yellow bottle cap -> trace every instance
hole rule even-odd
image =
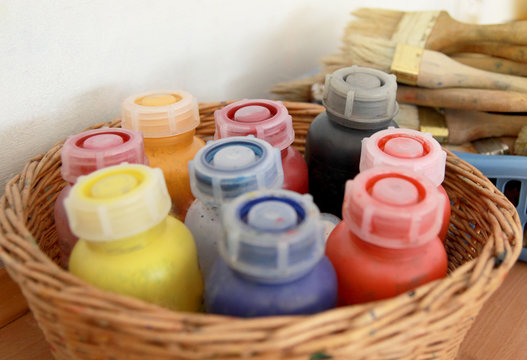
[[[170,198],[161,169],[153,169],[143,165],[133,164],[121,164],[96,171],[89,175],[80,177],[65,200],[65,207],[71,229],[74,234],[80,238],[91,241],[109,241],[125,238],[145,231],[162,221],[168,215],[171,205]]]
[[[146,106],[164,106],[172,104],[177,102],[181,100],[181,97],[175,94],[151,94],[135,100],[135,104]]]
[[[131,96],[124,100],[121,106],[122,126],[124,128],[142,131],[145,138],[149,138],[168,137],[184,133],[194,129],[199,125],[199,112],[197,100],[190,93],[179,90],[162,90],[158,91],[151,91]]]

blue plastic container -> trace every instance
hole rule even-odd
[[[522,156],[502,155],[486,155],[458,152],[454,152],[457,156],[466,161],[478,169],[488,178],[493,182],[498,190],[505,194],[510,201],[515,204],[525,233],[525,225],[527,221],[527,157]],[[519,260],[527,262],[527,248],[525,248],[525,238],[524,241],[524,247],[520,255]]]
[[[206,281],[205,306],[208,312],[233,316],[246,317],[305,314],[311,314],[335,307],[337,299],[337,280],[333,266],[324,254],[325,239],[323,226],[318,209],[313,203],[310,195],[303,195],[287,190],[266,190],[248,193],[240,196],[230,204],[223,207],[222,212],[225,235],[220,241],[219,246],[220,257],[214,265]]]

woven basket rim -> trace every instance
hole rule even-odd
[[[419,308],[428,310],[448,308],[454,304],[445,304],[441,299],[445,292],[452,292],[452,297],[462,303],[472,296],[486,299],[491,294],[484,294],[490,289],[490,293],[497,288],[518,257],[522,247],[523,230],[515,207],[475,168],[447,150],[447,169],[456,171],[454,175],[464,184],[492,197],[495,204],[488,204],[491,214],[487,215],[494,219],[490,225],[495,232],[482,248],[479,255],[455,268],[446,278],[420,286],[410,293],[404,293],[394,298],[358,305],[342,307],[313,315],[281,316],[262,318],[243,319],[210,314],[176,312],[126,296],[106,292],[84,282],[62,269],[40,250],[27,225],[32,221],[27,211],[30,201],[45,201],[38,198],[31,198],[33,187],[38,188],[43,177],[38,177],[34,174],[47,174],[55,170],[48,167],[51,159],[58,160],[64,139],[56,144],[48,151],[34,157],[27,162],[23,171],[12,178],[5,187],[5,192],[0,199],[0,254],[10,275],[21,287],[31,309],[38,313],[35,297],[36,293],[70,302],[65,308],[74,311],[82,310],[85,316],[140,324],[155,320],[160,327],[169,327],[172,322],[182,323],[181,332],[186,341],[198,341],[203,334],[194,333],[201,326],[206,326],[205,335],[230,336],[229,341],[233,342],[244,337],[236,333],[220,334],[228,329],[273,329],[283,327],[281,335],[296,334],[303,329],[327,326],[333,322],[353,316],[371,313],[384,314],[419,298]],[[283,101],[287,108],[298,106],[299,112],[316,113],[322,111],[323,107],[311,104],[302,107],[300,103]],[[232,102],[200,103],[200,111],[207,111]],[[89,129],[104,126],[119,126],[119,119],[94,125]],[[261,348],[253,347],[251,351],[268,350],[273,347],[266,342],[262,342]],[[418,321],[411,312],[407,317],[412,321]],[[488,290],[476,293],[477,286]],[[203,126],[210,126],[210,121],[205,121]],[[287,345],[279,345],[280,350]]]

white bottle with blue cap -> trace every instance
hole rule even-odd
[[[222,217],[225,234],[219,242],[220,257],[216,261],[206,281],[205,306],[208,312],[233,316],[247,317],[304,314],[312,314],[335,307],[337,299],[337,278],[333,267],[324,253],[325,244],[324,227],[319,212],[310,195],[303,195],[287,190],[257,190],[240,196],[229,204],[222,206]]]
[[[220,217],[220,207],[243,193],[260,189],[280,189],[284,178],[281,159],[279,150],[274,148],[267,142],[251,135],[244,137],[232,137],[208,142],[206,146],[200,150],[189,164],[191,190],[196,199],[192,204],[187,213],[185,223],[194,236],[198,252],[200,267],[204,278],[209,274],[211,266],[218,256],[218,243],[224,235]]]

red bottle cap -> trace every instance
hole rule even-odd
[[[244,136],[252,134],[257,138],[267,141],[273,146],[281,150],[285,149],[293,143],[295,134],[292,123],[292,118],[288,113],[287,109],[281,102],[261,99],[250,100],[247,99],[235,102],[221,109],[215,111],[214,115],[216,128],[214,138],[217,139],[236,136]]]
[[[82,175],[87,175],[96,170],[125,162],[129,163],[148,164],[148,160],[145,153],[144,146],[143,135],[138,131],[129,130],[120,128],[103,128],[83,132],[72,136],[67,139],[63,146],[61,154],[62,165],[61,172],[62,178],[70,183],[75,183],[78,177]]]
[[[435,186],[439,186],[444,180],[446,157],[446,152],[442,150],[441,146],[430,134],[408,129],[399,129],[391,127],[375,133],[371,136],[362,140],[362,144],[360,166],[361,171],[377,166],[387,166],[415,171],[426,176]]]
[[[410,171],[384,167],[376,167],[360,173],[354,179],[347,182],[342,213],[345,222],[351,231],[363,240],[383,247],[394,248],[402,248],[420,245],[429,241],[436,237],[442,222],[442,215],[444,204],[444,195],[440,193],[435,185],[423,175]]]

